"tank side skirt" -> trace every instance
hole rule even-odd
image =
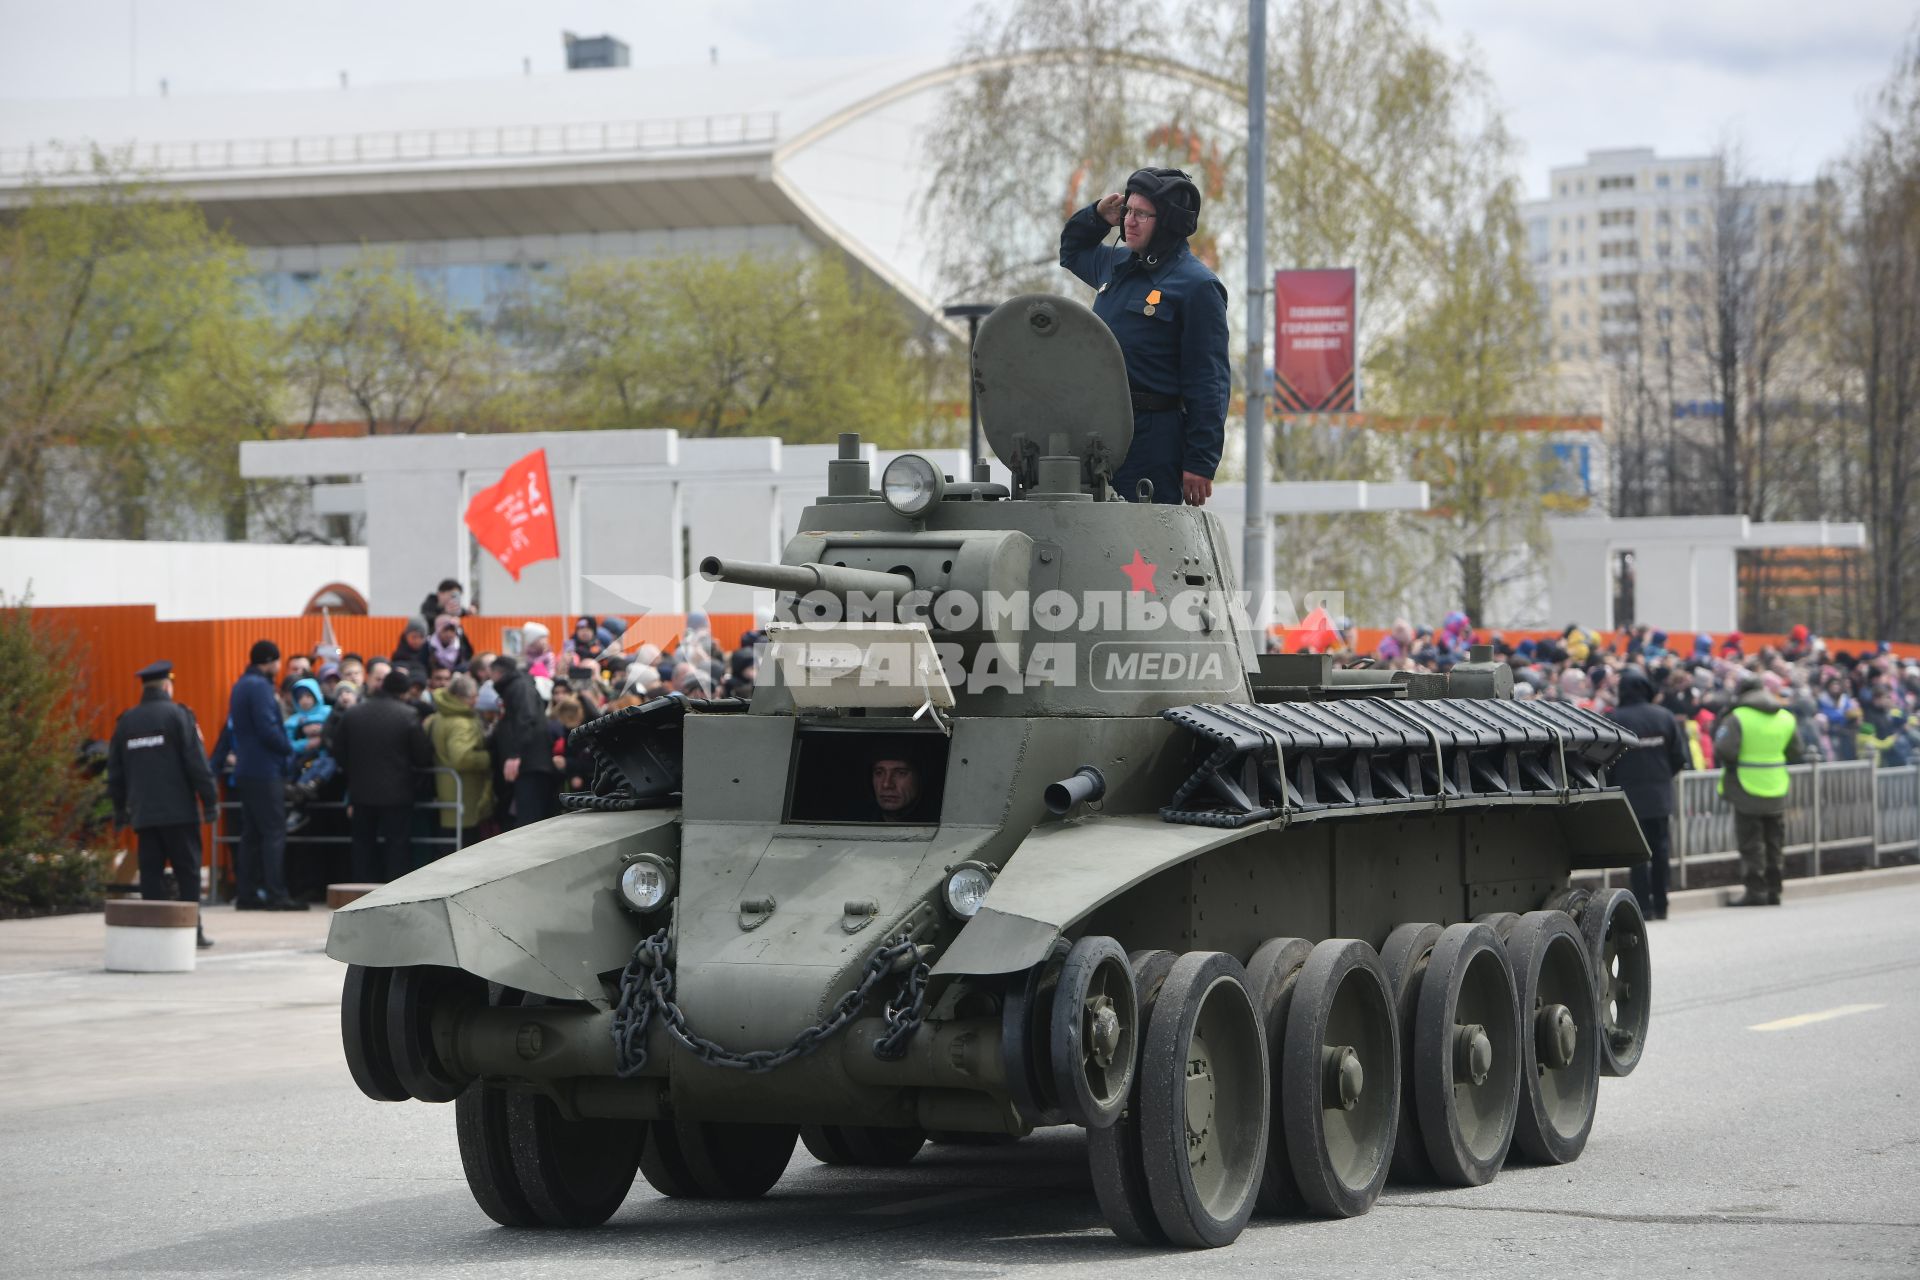
[[[1644,843],[1621,794],[1606,792],[1588,796],[1457,800],[1440,810],[1429,802],[1283,819],[1231,831],[1157,823],[1143,818],[1098,817],[1060,828],[1040,828],[1024,847],[1045,853],[1013,864],[988,897],[988,905],[948,951],[934,972],[988,974],[1016,971],[1036,962],[1054,936],[1094,931],[1120,938],[1125,946],[1225,950],[1244,958],[1268,936],[1355,936],[1380,944],[1395,925],[1409,921],[1456,923],[1492,910],[1532,910],[1582,866],[1625,866],[1645,856]],[[1220,838],[1182,847],[1172,842],[1180,835],[1204,833]]]

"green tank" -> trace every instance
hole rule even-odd
[[[1650,973],[1645,927],[1627,893],[1570,888],[1572,873],[1644,860],[1643,834],[1606,768],[1636,741],[1607,719],[1566,704],[1513,701],[1511,671],[1483,650],[1445,675],[1331,669],[1324,656],[1256,653],[1218,519],[1202,509],[1122,500],[1109,483],[1132,436],[1123,358],[1104,324],[1071,300],[1031,295],[1003,304],[981,325],[972,367],[985,429],[1011,483],[946,477],[914,454],[894,461],[876,486],[851,436],[778,566],[705,560],[706,577],[773,588],[780,603],[751,703],[664,698],[603,717],[575,731],[597,762],[592,794],[567,798],[572,812],[486,840],[370,893],[334,916],[327,952],[348,965],[340,1016],[353,1078],[375,1100],[452,1102],[465,1174],[481,1210],[510,1227],[591,1227],[619,1209],[638,1174],[665,1196],[742,1199],[768,1192],[802,1143],[827,1164],[899,1166],[934,1142],[1011,1142],[1044,1125],[1083,1128],[1099,1207],[1117,1235],[1142,1244],[1227,1245],[1254,1214],[1364,1214],[1388,1177],[1451,1186],[1488,1182],[1513,1152],[1534,1163],[1576,1160],[1592,1128],[1600,1077],[1631,1071],[1647,1036]]]

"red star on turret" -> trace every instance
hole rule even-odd
[[[1137,548],[1132,561],[1121,568],[1130,580],[1132,591],[1147,592],[1154,590],[1153,576],[1157,566],[1145,561]]]

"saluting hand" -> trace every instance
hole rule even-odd
[[[1213,484],[1212,479],[1190,472],[1182,472],[1182,495],[1186,505],[1203,506],[1211,495]]]
[[[1119,226],[1124,215],[1124,194],[1114,193],[1106,196],[1096,203],[1096,212],[1111,226]]]

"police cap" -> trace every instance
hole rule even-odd
[[[152,682],[171,677],[175,665],[171,661],[161,660],[149,664],[142,668],[136,673],[138,678],[143,682]]]

